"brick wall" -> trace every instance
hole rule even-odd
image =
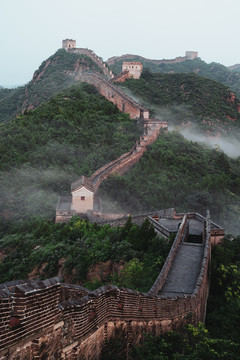
[[[81,286],[73,284],[69,284],[61,283],[60,290],[60,302],[67,300],[72,300],[83,297],[91,292],[87,289]]]
[[[143,117],[145,118],[149,118],[149,112],[134,101],[132,99],[119,89],[96,74],[92,73],[85,73],[81,75],[81,80],[89,83],[95,86],[101,95],[102,95],[117,106],[119,110],[125,113],[129,113],[131,118],[136,119],[134,118],[139,118]]]
[[[8,347],[23,339],[27,338],[40,331],[54,325],[58,313],[58,309],[60,289],[59,283],[57,279],[49,279],[51,280],[39,281],[28,281],[25,283],[8,288],[0,290],[0,333],[0,350]]]
[[[162,122],[153,120],[149,122],[146,122],[147,128],[145,128],[146,134],[141,136],[136,145],[129,152],[122,155],[115,160],[105,165],[96,171],[90,178],[94,184],[94,190],[96,191],[103,180],[107,178],[110,175],[114,173],[123,174],[127,171],[135,164],[139,161],[143,154],[146,150],[148,145],[152,144],[156,140],[159,135],[161,130],[167,128],[167,122]]]
[[[118,82],[124,82],[125,80],[130,78],[129,72],[126,70],[124,71],[123,71],[114,77],[111,81],[111,83]]]

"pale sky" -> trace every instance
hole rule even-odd
[[[240,0],[122,0],[118,1],[110,0],[0,0],[0,33],[1,45],[0,68],[0,86],[22,85],[30,81],[34,72],[42,62],[61,48],[63,39],[70,38],[77,40],[76,46],[92,49],[105,60],[112,56],[130,53],[154,59],[169,59],[185,55],[185,51],[198,51],[200,58],[208,63],[213,61],[229,66],[240,62],[240,46],[239,42],[240,28]]]

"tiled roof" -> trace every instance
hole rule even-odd
[[[82,187],[84,187],[88,189],[89,191],[94,192],[93,186],[93,182],[88,178],[85,176],[81,176],[79,179],[71,184],[71,191],[74,191]]]

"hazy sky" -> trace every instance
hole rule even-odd
[[[78,47],[85,47],[93,50],[106,61],[111,56],[129,53],[141,55],[148,58],[160,59],[184,56],[186,50],[198,51],[200,57],[207,62],[215,61],[227,66],[240,63],[240,47],[239,43],[240,27],[240,0],[122,0],[118,1],[110,0],[0,0],[0,33],[1,45],[0,68],[0,84],[5,86],[25,84],[30,81],[34,72],[44,60],[57,51],[62,45],[62,40],[66,38],[76,39]]]

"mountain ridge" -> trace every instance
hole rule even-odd
[[[174,59],[165,59],[161,60],[153,59],[148,59],[138,55],[127,54],[123,55],[114,57],[108,59],[107,62],[114,73],[115,74],[121,71],[122,62],[126,60],[137,61],[142,61],[143,65],[145,69],[147,68],[153,72],[170,73],[188,73],[192,72],[197,74],[211,79],[222,83],[227,86],[239,96],[240,96],[240,75],[238,72],[238,67],[236,67],[235,71],[219,63],[213,62],[209,64],[199,58],[194,59],[190,60],[185,57],[178,57]],[[238,65],[232,66],[234,67]]]

